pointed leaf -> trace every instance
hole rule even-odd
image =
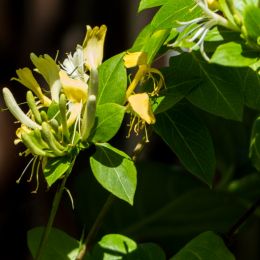
[[[97,101],[97,104],[114,103],[123,104],[125,99],[125,94],[127,83],[126,69],[125,69],[123,60],[124,52],[109,59],[102,64],[99,69],[99,89]]]
[[[125,111],[125,107],[119,105],[114,103],[105,103],[107,104],[100,105],[98,106],[96,111],[97,123],[94,127],[92,131],[93,131],[94,135],[92,139],[92,142],[106,142],[108,141],[116,134],[120,127],[123,119]]]
[[[241,121],[243,113],[243,107],[244,103],[241,86],[235,81],[237,77],[236,72],[231,68],[210,64],[200,57],[193,53],[191,54],[183,54],[171,59],[171,65],[179,76],[180,79],[202,79],[199,85],[191,91],[187,98],[192,104],[210,113],[230,119]]]
[[[60,260],[75,260],[79,250],[80,242],[75,239],[71,237],[62,231],[55,228],[52,228],[48,239],[46,247],[41,257],[41,260],[59,259]],[[40,244],[41,238],[44,231],[44,227],[38,227],[32,229],[28,231],[27,236],[28,245],[31,253],[34,258],[35,258],[38,248]]]
[[[210,186],[211,186],[215,170],[215,160],[213,144],[209,133],[207,129],[200,120],[199,120],[188,110],[182,107],[178,108],[174,107],[174,108],[164,113],[158,114],[155,126],[155,130],[176,154],[186,169]]]
[[[117,259],[126,260],[166,260],[164,253],[160,247],[155,244],[149,243],[141,244],[137,245],[135,241],[125,236],[118,234],[108,234],[103,237],[94,248],[88,256],[87,260],[93,260],[100,259],[113,260]]]
[[[55,158],[48,158],[48,159],[43,171],[44,172],[44,176],[46,180],[49,187],[57,181],[62,175],[66,173],[66,171],[70,168],[71,162],[69,158],[67,157],[59,157]]]
[[[152,63],[154,58],[168,37],[170,33],[170,30],[168,29],[155,30],[153,26],[150,24],[144,27],[144,28],[138,36],[130,50],[132,52],[142,51],[146,53],[147,55],[147,63],[150,64]]]
[[[197,17],[199,17],[202,12],[200,8],[199,7],[195,7],[196,3],[196,1],[192,0],[175,0],[173,1],[169,1],[161,7],[159,11],[157,12],[152,21],[151,24],[154,28],[155,29],[167,29],[176,28],[180,26],[180,22],[191,20]]]
[[[214,63],[226,66],[241,67],[245,67],[250,65],[256,62],[259,55],[256,51],[251,50],[240,44],[235,42],[229,42],[218,46],[216,50],[210,60],[213,64]]]
[[[169,1],[167,0],[141,0],[138,8],[138,12],[139,12],[146,9],[154,7],[160,6],[166,3],[167,2]]]
[[[97,144],[95,153],[90,159],[90,164],[94,175],[97,180],[103,187],[116,196],[124,200],[132,205],[135,192],[137,179],[136,174],[136,169],[134,164],[130,157],[123,152],[115,148],[108,144],[105,143],[101,144]]]
[[[227,248],[221,238],[211,231],[208,231],[201,234],[193,239],[173,257],[169,260],[188,260],[186,259],[195,260],[231,260],[235,260],[235,258],[232,254]]]

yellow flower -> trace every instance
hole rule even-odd
[[[144,52],[127,52],[125,56],[124,57],[124,63],[126,68],[131,68],[139,65],[143,65],[147,64],[147,54]]]
[[[59,74],[62,87],[62,89],[68,100],[74,103],[81,103],[79,102],[85,103],[87,99],[88,93],[88,87],[87,83],[86,83],[81,80],[77,79],[73,79],[69,77],[65,71],[61,70],[60,70]]]
[[[141,83],[147,79],[151,78],[153,81],[154,86],[154,90],[150,93],[151,96],[158,95],[158,94],[160,90],[164,85],[164,79],[162,74],[159,70],[155,68],[151,68],[151,67],[147,62],[147,54],[144,52],[127,52],[124,58],[125,67],[127,68],[131,68],[137,66],[138,66],[138,69],[126,92],[126,99],[128,99],[128,97],[134,93],[135,88]],[[153,74],[159,76],[159,80],[154,77]]]
[[[148,133],[147,134],[146,124],[153,124],[157,121],[156,120],[151,107],[149,96],[147,93],[138,93],[140,94],[135,94],[128,97],[128,103],[132,111],[132,115],[130,120],[128,136],[129,137],[132,130],[133,129],[137,136],[140,132],[140,131],[144,129],[145,133],[145,138],[146,142],[149,142]]]
[[[88,70],[97,69],[100,64],[102,63],[103,55],[104,42],[106,34],[107,28],[105,25],[100,26],[102,27],[97,27],[97,26],[92,29],[90,26],[87,26],[87,31],[86,36],[83,42],[83,53],[85,65],[86,66]]]
[[[143,120],[147,123],[150,124],[154,124],[156,120],[153,113],[151,106],[149,97],[147,93],[138,93],[140,94],[135,94],[128,97],[128,100],[129,104],[134,112]]]

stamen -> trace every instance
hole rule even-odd
[[[26,166],[23,171],[19,178],[16,180],[16,183],[19,184],[21,180],[28,168],[31,164],[35,158],[36,157],[33,157]]]

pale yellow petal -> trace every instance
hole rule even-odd
[[[153,113],[150,102],[149,97],[147,93],[142,93],[138,94],[135,94],[128,97],[128,101],[133,111],[142,119],[147,123],[150,124],[154,124],[156,120]]]
[[[124,63],[126,68],[131,68],[139,65],[143,65],[147,64],[147,54],[144,52],[127,52],[124,57]]]
[[[79,102],[85,103],[87,99],[88,93],[88,85],[84,82],[81,80],[77,79],[73,79],[69,77],[65,71],[61,70],[59,73],[60,79],[62,86],[63,91],[66,96],[68,100],[74,103],[81,103]]]
[[[72,126],[78,117],[80,116],[82,108],[82,104],[80,103],[73,103],[75,104],[71,104],[71,106],[69,110],[70,114],[70,115],[67,121],[67,125],[68,127]]]
[[[92,29],[90,26],[87,26],[87,31],[86,36],[83,43],[83,51],[84,61],[86,66],[89,70],[93,69],[97,69],[100,64],[102,63],[103,57],[104,42],[106,34],[107,28],[105,25],[100,26],[102,27],[97,27],[97,26]]]

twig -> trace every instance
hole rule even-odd
[[[47,244],[48,239],[57,211],[59,207],[63,192],[65,190],[65,186],[67,179],[70,174],[74,164],[75,160],[76,159],[74,159],[70,167],[65,174],[59,187],[55,194],[52,205],[52,207],[48,221],[47,225],[41,238],[40,244],[36,255],[35,260],[40,260],[45,249]]]
[[[254,212],[260,204],[260,199],[259,199],[253,203],[250,208],[245,211],[244,213],[237,221],[229,230],[225,236],[225,240],[228,242],[230,242],[234,236],[241,227],[249,218]]]

